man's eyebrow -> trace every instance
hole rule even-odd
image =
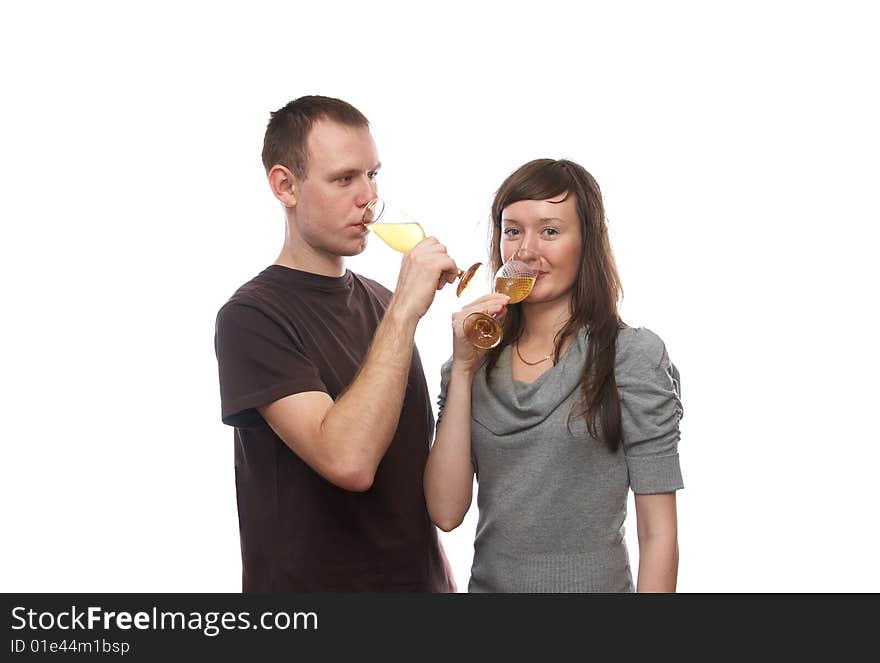
[[[330,177],[334,179],[347,176],[354,176],[360,173],[362,171],[360,169],[348,167],[344,167],[336,171],[331,171]],[[367,172],[373,172],[378,171],[381,167],[381,162],[379,162]]]
[[[356,169],[347,167],[336,170],[330,172],[330,177],[335,178],[354,175],[360,172]]]

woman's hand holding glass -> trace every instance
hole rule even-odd
[[[537,268],[540,263],[540,257],[538,253],[522,246],[514,252],[502,265],[496,273],[494,281],[494,292],[507,295],[510,303],[519,303],[528,297],[537,279]],[[502,341],[503,329],[495,316],[477,310],[463,320],[463,333],[470,343],[479,348],[488,349],[495,347]]]
[[[494,320],[501,320],[505,316],[510,298],[507,294],[492,293],[483,296],[464,307],[452,316],[453,336],[453,368],[473,372],[477,368],[484,355],[486,350],[475,345],[466,335],[464,321],[473,314],[482,314],[491,316]]]

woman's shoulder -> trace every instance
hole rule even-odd
[[[665,362],[669,362],[665,343],[659,335],[647,327],[632,327],[626,326],[619,330],[616,347],[616,365],[618,369],[636,372],[655,369],[661,366]]]

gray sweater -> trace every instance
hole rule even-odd
[[[647,328],[621,329],[616,348],[615,376],[620,396],[623,444],[615,454],[589,435],[583,417],[568,419],[573,407],[579,400],[587,334],[580,332],[559,362],[530,384],[512,380],[510,346],[502,352],[489,383],[483,369],[475,375],[472,391],[472,459],[478,483],[478,517],[469,592],[632,592],[634,588],[624,536],[628,488],[637,493],[661,493],[683,488],[677,450],[682,412],[678,374],[661,339]],[[451,359],[443,366],[438,421],[442,416],[451,370]]]

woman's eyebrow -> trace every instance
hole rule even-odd
[[[564,225],[568,222],[560,218],[556,217],[542,217],[537,220],[537,223],[556,223]],[[511,223],[522,224],[517,219],[510,217],[502,217],[502,223]]]

